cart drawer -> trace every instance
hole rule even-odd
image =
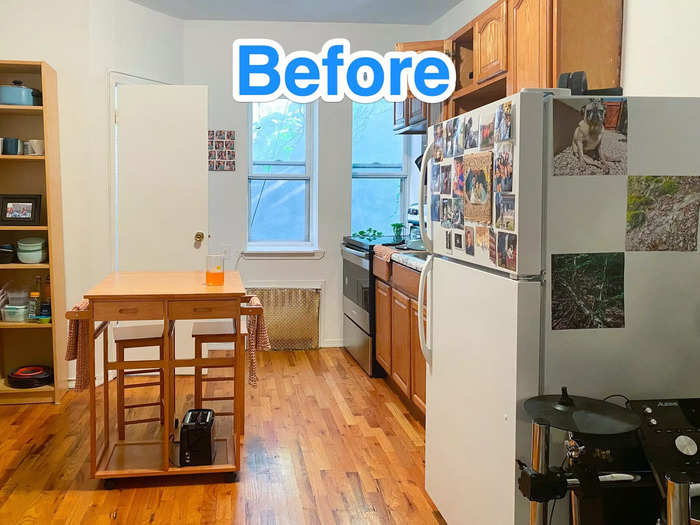
[[[164,318],[164,306],[162,302],[152,301],[111,301],[107,302],[97,301],[94,305],[94,318],[99,321],[140,320],[155,320]]]
[[[168,311],[170,319],[198,319],[221,318],[232,318],[238,315],[240,306],[237,301],[174,301],[169,303]]]

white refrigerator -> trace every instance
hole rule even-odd
[[[529,503],[518,493],[516,459],[530,459],[531,423],[521,406],[526,398],[544,393],[557,393],[564,384],[572,394],[600,397],[620,392],[631,398],[700,397],[700,260],[697,236],[700,195],[699,131],[700,99],[616,97],[600,99],[570,96],[568,90],[528,90],[428,128],[428,146],[423,161],[420,206],[423,241],[431,254],[421,275],[419,306],[427,308],[427,329],[419,334],[427,363],[426,456],[426,490],[449,524],[529,524]]]

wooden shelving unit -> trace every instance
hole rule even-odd
[[[45,156],[41,155],[42,156],[36,155],[0,155],[0,161],[6,160],[19,161],[27,161],[29,160],[34,161],[45,160]]]
[[[13,286],[31,288],[36,276],[51,277],[52,322],[48,324],[0,322],[0,404],[59,402],[67,388],[67,363],[64,358],[66,346],[65,293],[62,220],[62,208],[58,124],[56,72],[45,62],[19,61],[0,61],[0,84],[11,84],[13,80],[22,80],[25,86],[40,90],[43,96],[43,106],[24,106],[0,105],[0,136],[44,140],[45,154],[40,156],[18,155],[0,155],[0,194],[42,194],[40,223],[36,226],[0,226],[0,243],[13,243],[24,237],[46,237],[48,242],[49,258],[47,263],[35,264],[12,263],[0,265],[0,284],[12,281]],[[54,367],[54,385],[29,389],[14,389],[7,384],[6,375],[17,366],[40,364]]]

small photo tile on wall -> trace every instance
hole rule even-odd
[[[615,328],[623,328],[625,324],[625,308],[624,303],[625,285],[624,281],[625,267],[625,254],[621,252],[604,253],[552,254],[552,291],[551,310],[553,330]]]
[[[235,171],[235,131],[231,130],[208,130],[208,148],[209,152],[208,157],[208,171]]]

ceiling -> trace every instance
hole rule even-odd
[[[458,0],[263,0],[131,0],[134,2],[172,16],[185,19],[286,21],[369,23],[419,24],[424,25],[430,24],[461,1]]]

